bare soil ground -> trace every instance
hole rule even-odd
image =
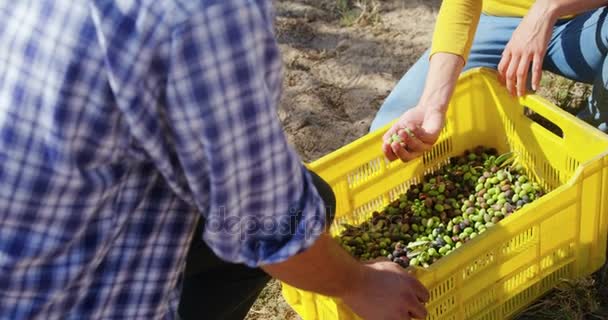
[[[438,1],[409,0],[405,1],[383,1],[373,14],[380,21],[348,21],[341,13],[336,0],[278,1],[277,9],[276,31],[281,48],[285,65],[285,76],[283,102],[279,111],[279,116],[292,143],[305,161],[313,160],[338,148],[365,134],[378,108],[402,74],[418,59],[430,42],[433,23],[438,7]]]
[[[283,99],[278,113],[290,142],[296,149],[304,161],[312,161],[366,134],[374,115],[389,92],[404,73],[430,45],[435,18],[440,4],[440,0],[385,0],[381,1],[313,0],[277,0],[276,5],[277,15],[275,27],[285,66]],[[529,311],[525,319],[608,319],[608,315],[600,315],[599,310],[602,305],[606,306],[608,272],[604,271],[591,278],[565,285]],[[588,87],[546,73],[539,93],[573,113],[589,91]],[[279,282],[272,281],[262,293],[248,315],[247,320],[300,319],[282,299]]]

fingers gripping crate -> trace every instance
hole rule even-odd
[[[476,68],[464,73],[459,80],[449,108],[446,127],[432,150],[419,159],[406,163],[386,161],[381,151],[382,135],[389,126],[370,134],[310,164],[310,168],[326,179],[335,191],[337,200],[336,219],[332,229],[334,235],[339,232],[341,223],[359,224],[368,218],[375,209],[379,211],[414,184],[419,183],[424,175],[447,163],[448,159],[478,145],[495,147],[501,152],[515,152],[530,175],[535,177],[549,193],[505,219],[486,232],[424,270],[414,270],[431,293],[428,319],[460,320],[465,319],[508,319],[555,286],[561,279],[572,279],[591,274],[605,262],[608,217],[608,137],[534,94],[521,99],[512,97],[499,84],[493,71]],[[286,300],[304,320],[321,319],[358,319],[340,300],[300,290],[283,283],[283,294]],[[525,115],[528,108],[557,126],[558,136]]]

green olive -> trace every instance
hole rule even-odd
[[[394,261],[403,257],[398,263],[402,266],[410,265],[428,267],[442,257],[448,255],[468,241],[477,237],[515,211],[540,197],[544,194],[541,186],[525,174],[521,165],[512,165],[507,169],[499,168],[505,156],[498,156],[494,149],[483,147],[451,159],[449,163],[424,177],[421,182],[410,187],[408,191],[396,196],[392,202],[381,210],[375,211],[369,219],[358,226],[346,225],[340,235],[335,237],[341,246],[354,257],[364,261],[379,257],[389,257]],[[408,259],[401,250],[416,242],[411,250],[415,250],[412,259]],[[390,137],[391,142],[402,142],[401,137],[397,133]],[[408,135],[414,134],[409,130]]]
[[[410,266],[417,266],[419,265],[419,261],[418,258],[412,258],[410,261]]]

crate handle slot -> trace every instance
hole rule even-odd
[[[536,95],[526,95],[526,96],[518,98],[521,106],[523,115],[531,119],[535,122],[562,139],[567,140],[570,132],[571,133],[576,130],[580,124],[577,124],[577,122],[581,123],[582,121],[558,107],[553,105],[543,98]],[[527,114],[533,112],[534,116],[531,117]]]
[[[528,107],[524,105],[523,110],[524,108],[524,115],[544,128],[548,131],[561,138],[564,137],[562,128],[550,120],[538,113],[536,113]]]

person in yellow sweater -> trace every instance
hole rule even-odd
[[[586,107],[577,116],[602,131],[608,132],[608,7],[607,0],[444,0],[438,15],[431,48],[407,72],[384,102],[372,123],[370,130],[375,130],[398,118],[395,124],[385,133],[383,149],[388,159],[407,161],[417,157],[423,152],[429,150],[438,137],[445,121],[445,113],[456,82],[460,73],[464,70],[477,67],[497,68],[499,77],[513,95],[524,95],[528,89],[537,90],[543,69],[577,81],[593,84],[593,90]],[[401,136],[403,143],[391,143],[389,138],[395,133]],[[415,137],[410,137],[405,129],[413,130]]]

